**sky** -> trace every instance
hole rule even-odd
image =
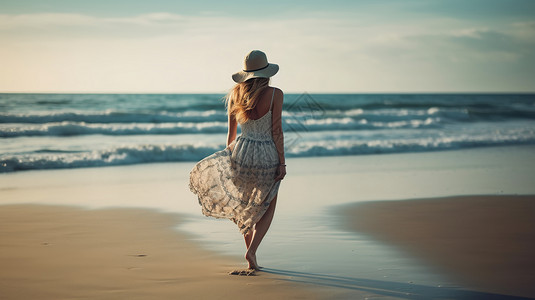
[[[290,93],[373,93],[480,92],[535,92],[535,0],[438,0],[301,1],[197,1],[163,0],[140,1],[124,0],[0,0],[0,92],[157,93],[226,93],[234,84],[230,76],[242,68],[244,56],[251,50],[258,49],[266,53],[270,62],[280,65],[279,73],[273,77],[272,84]]]

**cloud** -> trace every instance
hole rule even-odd
[[[489,63],[504,62],[517,62],[521,60],[533,60],[535,53],[535,40],[531,38],[535,31],[531,24],[525,25],[513,24],[500,30],[485,28],[463,28],[449,31],[418,34],[389,34],[378,37],[369,42],[368,51],[386,57],[393,57],[411,60],[417,59],[436,60],[441,60],[458,63],[475,62]]]
[[[31,14],[9,15],[4,14],[0,15],[0,29],[5,32],[23,30],[31,28],[39,29],[45,26],[71,26],[90,25],[94,23],[97,18],[85,15],[77,14],[53,13],[44,13],[40,14]]]
[[[56,26],[85,26],[108,25],[118,24],[141,25],[155,26],[156,25],[174,25],[179,24],[186,18],[179,15],[168,13],[151,13],[128,17],[117,17],[113,18],[97,17],[80,14],[58,13],[38,13],[34,14],[6,15],[7,14],[0,15],[0,29],[22,30],[29,27]]]
[[[65,37],[74,38],[79,37],[83,38],[92,37],[107,38],[112,37],[137,38],[145,36],[153,36],[179,32],[192,25],[192,20],[180,15],[165,13],[152,13],[126,17],[98,17],[80,14],[54,13],[38,13],[40,14],[0,15],[0,36],[23,38],[37,37],[45,35],[48,37]]]
[[[504,26],[487,23],[474,23],[461,20],[429,18],[417,20],[409,19],[386,23],[387,15],[376,21],[319,14],[265,19],[234,18],[211,14],[191,16],[168,13],[148,13],[126,17],[99,17],[80,14],[46,14],[0,15],[0,37],[4,43],[0,50],[0,90],[42,90],[157,92],[223,92],[232,85],[229,75],[241,66],[243,55],[250,49],[261,49],[267,52],[269,58],[281,66],[281,70],[274,80],[283,88],[298,92],[408,91],[483,90],[496,87],[495,81],[502,81],[501,88],[527,89],[530,84],[525,78],[535,78],[535,71],[524,70],[520,72],[519,66],[534,65],[534,52],[535,22],[517,22]],[[491,72],[503,77],[488,77]],[[473,81],[477,77],[481,78],[480,82]]]

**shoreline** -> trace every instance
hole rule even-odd
[[[521,143],[517,144],[473,146],[462,148],[455,148],[437,149],[421,151],[421,150],[393,152],[374,152],[354,154],[340,154],[313,156],[296,156],[288,155],[288,159],[297,161],[304,160],[314,160],[318,159],[323,160],[333,159],[338,160],[360,158],[364,158],[372,156],[382,156],[387,157],[391,156],[418,155],[430,155],[443,153],[480,151],[491,150],[491,151],[512,149],[517,148],[528,148],[535,149],[535,143]],[[165,165],[182,164],[186,164],[193,165],[201,159],[172,161],[151,161],[121,164],[97,165],[69,167],[47,168],[23,169],[19,169],[12,171],[0,172],[0,176],[9,176],[17,174],[31,174],[43,172],[59,172],[64,171],[112,169],[121,168],[151,166]],[[223,150],[225,147],[214,149],[214,151]]]
[[[226,274],[232,270],[246,268],[244,263],[203,249],[184,234],[174,229],[181,220],[179,215],[134,208],[106,209],[89,210],[65,206],[37,205],[1,205],[0,210],[2,225],[0,232],[0,288],[3,299],[52,299],[85,297],[92,298],[120,299],[233,298],[251,294],[263,299],[284,298],[325,298],[321,291],[286,281],[279,275],[259,271],[256,276],[230,276]]]
[[[399,249],[404,252],[423,261],[460,282],[464,287],[483,292],[520,297],[535,297],[535,256],[535,229],[533,225],[535,214],[535,195],[479,195],[421,199],[365,202],[342,205],[337,210],[344,216],[343,227]]]

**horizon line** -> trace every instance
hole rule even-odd
[[[321,92],[317,91],[301,91],[297,92],[295,91],[283,92],[286,94],[352,94],[535,94],[535,90],[531,91],[340,91],[336,92],[322,91]],[[223,92],[125,92],[117,91],[109,92],[97,91],[93,92],[83,91],[19,91],[0,91],[0,94],[108,94],[112,95],[114,94],[151,95],[149,94],[158,95],[200,94],[206,94],[223,95],[227,93]]]

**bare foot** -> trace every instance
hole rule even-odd
[[[256,260],[256,255],[249,252],[246,252],[245,257],[248,263],[248,267],[249,269],[260,270],[260,268]]]

